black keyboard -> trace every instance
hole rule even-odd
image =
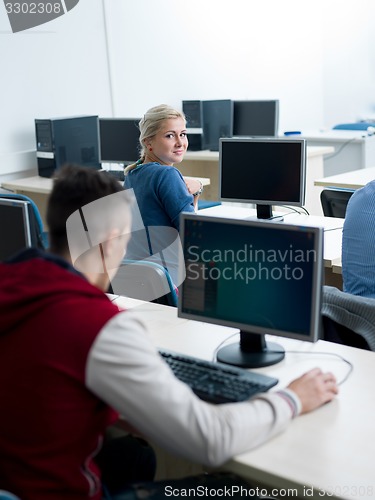
[[[248,399],[254,395],[261,392],[265,392],[278,383],[278,380],[275,378],[216,362],[211,362],[185,355],[182,355],[169,351],[162,350],[158,352],[171,368],[177,378],[188,385],[198,397],[208,402],[216,404],[243,401]]]

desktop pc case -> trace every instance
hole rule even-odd
[[[98,116],[75,116],[77,117],[42,119],[35,119],[36,146],[36,150],[38,169],[38,174],[43,177],[51,177],[56,169],[60,168],[65,163],[70,162],[96,169],[100,169],[99,133]]]

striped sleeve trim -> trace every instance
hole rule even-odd
[[[277,394],[286,401],[289,406],[291,410],[292,418],[294,418],[300,414],[302,407],[301,403],[297,395],[292,391],[288,389],[282,389],[284,390],[277,391],[276,394]]]

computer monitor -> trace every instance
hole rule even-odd
[[[140,134],[138,126],[140,119],[130,118],[99,118],[100,147],[100,157],[102,163],[118,163],[129,164],[135,162],[139,157],[139,136]]]
[[[207,149],[213,151],[219,151],[219,138],[232,137],[233,133],[233,101],[229,100],[209,100],[207,101],[202,101],[203,131],[203,149]]]
[[[0,238],[1,242],[0,247],[0,261],[2,261],[9,258],[18,252],[33,245],[31,231],[30,232],[29,205],[26,201],[0,198]]]
[[[253,221],[182,213],[181,218],[181,236],[184,256],[180,271],[186,269],[186,277],[180,287],[178,313],[181,317],[240,329],[240,343],[229,344],[218,350],[217,361],[248,368],[272,365],[283,359],[284,351],[280,345],[265,341],[265,334],[313,342],[319,338],[323,266],[323,228],[305,227],[270,221]]]
[[[184,113],[186,118],[186,127],[191,129],[192,128],[202,128],[202,104],[200,100],[183,100],[182,103],[182,109]]]
[[[243,101],[234,101],[233,130],[233,136],[251,136],[256,137],[263,136],[274,137],[278,135],[279,117],[279,100],[245,100]]]
[[[220,200],[225,201],[257,204],[257,217],[263,219],[272,218],[272,206],[277,205],[303,206],[305,200],[306,152],[306,144],[304,139],[262,138],[233,138],[220,140],[219,161],[220,165],[219,184]]]

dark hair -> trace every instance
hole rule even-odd
[[[55,173],[54,178],[53,188],[48,200],[47,211],[46,215],[49,232],[50,250],[59,253],[63,253],[68,249],[68,245],[66,229],[66,222],[70,215],[82,207],[98,199],[124,190],[122,186],[117,179],[107,174],[85,167],[74,164],[66,164]]]

